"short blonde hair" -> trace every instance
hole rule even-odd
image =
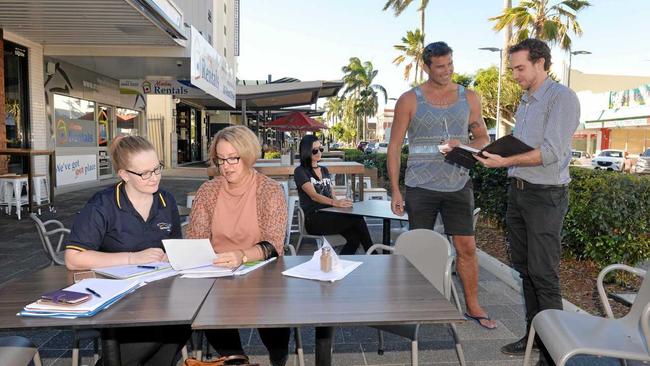
[[[131,157],[135,154],[146,151],[155,151],[154,146],[146,139],[140,136],[119,136],[112,141],[109,147],[109,150],[114,170],[117,172],[121,169],[126,169],[130,166]]]
[[[217,153],[217,144],[223,140],[229,142],[237,151],[240,157],[248,167],[252,167],[257,159],[261,156],[261,146],[257,137],[250,129],[244,126],[239,125],[225,128],[217,133],[214,137],[209,149],[209,155],[213,163],[216,165]]]

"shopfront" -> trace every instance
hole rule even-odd
[[[54,133],[57,186],[75,184],[113,177],[114,173],[108,149],[112,140],[120,135],[144,135],[143,114],[141,110],[124,107],[133,103],[128,97],[120,94],[118,81],[54,59],[46,58],[45,62],[48,75],[45,86],[48,114]]]

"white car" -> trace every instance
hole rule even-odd
[[[600,154],[592,159],[591,164],[594,169],[598,169],[618,171],[623,171],[625,164],[626,157],[625,156],[625,152],[622,150],[607,149],[600,152]]]
[[[378,143],[376,148],[375,151],[376,153],[380,153],[387,154],[387,150],[388,144],[387,142],[382,142]]]
[[[640,174],[643,173],[650,173],[650,149],[648,149],[640,155],[637,160],[635,168],[635,172]]]

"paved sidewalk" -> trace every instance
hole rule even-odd
[[[498,321],[498,330],[485,330],[471,321],[457,326],[468,364],[475,366],[499,366],[522,365],[523,358],[511,357],[501,354],[499,350],[502,345],[517,340],[525,332],[522,296],[485,269],[480,269],[479,298],[488,313]],[[49,264],[44,254],[33,222],[26,216],[19,222],[15,215],[10,217],[2,213],[0,217],[0,287],[4,283],[45,267]],[[410,365],[410,341],[390,334],[385,335],[385,355],[377,355],[377,331],[367,327],[351,328],[338,328],[335,334],[333,363],[337,365]],[[419,345],[420,365],[458,365],[451,334],[446,326],[425,325],[421,327]],[[34,330],[17,332],[0,332],[0,336],[12,334],[25,335],[37,344],[45,365],[70,365],[72,335],[70,331],[52,330]],[[42,219],[56,218],[70,228],[76,214],[92,194],[113,181],[108,181],[89,187],[59,194],[56,198],[56,213],[43,212]],[[174,194],[178,203],[184,206],[187,192],[195,191],[205,179],[205,170],[198,168],[179,168],[166,170],[161,186]],[[256,331],[244,330],[240,333],[247,352],[252,357],[252,361],[267,365],[266,351]],[[301,329],[306,357],[306,365],[314,364],[314,328],[307,327]],[[580,358],[573,361],[570,365],[620,365],[617,361],[608,359]],[[381,220],[368,220],[371,235],[376,242],[381,242]],[[83,364],[89,365],[92,351],[91,342],[82,345]],[[308,243],[301,246],[300,254],[309,256],[315,249],[315,245]],[[293,354],[288,365],[297,365],[297,359]],[[309,311],[309,309],[295,309],[295,311]]]

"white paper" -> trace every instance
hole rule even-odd
[[[276,256],[267,260],[251,265],[243,265],[235,270],[224,267],[218,267],[213,265],[182,271],[182,278],[211,278],[231,276],[238,276],[247,274],[275,260]]]
[[[363,262],[355,261],[341,260],[336,254],[327,241],[326,240],[321,249],[317,250],[309,261],[284,271],[282,274],[286,276],[330,282],[341,280],[359,266]],[[329,246],[332,258],[332,270],[329,272],[323,272],[320,267],[320,258],[322,249]]]
[[[211,265],[217,257],[208,239],[168,239],[162,241],[170,263],[174,270],[179,271]]]
[[[470,146],[461,144],[461,145],[457,146],[462,149],[470,152],[474,154],[477,154],[481,151],[478,149],[474,148]]]
[[[154,268],[140,268],[139,265],[123,265],[92,269],[97,273],[101,274],[108,277],[120,279],[127,279],[133,277],[146,275],[171,268],[170,264],[167,262],[154,262],[152,263],[148,263],[142,266],[151,267],[156,267]]]
[[[137,287],[145,285],[136,280],[118,280],[110,279],[88,278],[68,287],[65,290],[84,293],[90,293],[85,288],[89,288],[100,294],[101,298],[93,295],[91,299],[86,302],[74,306],[64,305],[65,306],[48,303],[35,302],[25,306],[26,310],[50,311],[72,313],[83,313],[93,311],[112,299]]]

